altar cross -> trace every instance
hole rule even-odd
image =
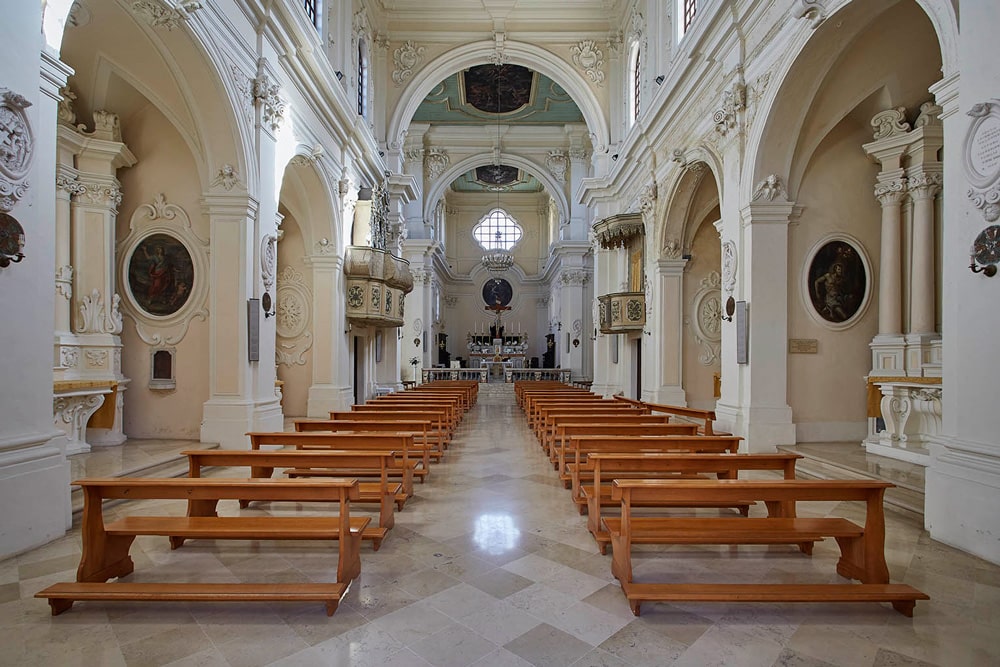
[[[491,328],[491,334],[493,338],[503,337],[502,318],[501,312],[511,310],[511,306],[503,306],[498,296],[493,304],[485,306],[484,309],[495,313],[495,319],[494,324]]]

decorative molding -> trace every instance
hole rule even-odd
[[[941,126],[942,122],[940,117],[943,112],[943,108],[935,103],[929,101],[921,105],[919,109],[919,113],[914,123],[914,128],[933,126]]]
[[[64,265],[56,269],[55,276],[55,283],[56,293],[67,300],[71,300],[73,292],[72,280],[74,271],[72,265]]]
[[[746,124],[748,128],[753,126],[760,103],[769,85],[772,75],[771,71],[768,71],[758,77],[747,87],[746,120]]]
[[[393,51],[393,59],[394,69],[391,75],[392,79],[397,86],[401,85],[413,75],[414,69],[419,65],[426,47],[416,45],[413,41],[408,40],[398,48]]]
[[[75,194],[77,200],[81,201],[85,198],[91,205],[107,207],[116,211],[121,202],[123,197],[119,182],[112,177],[111,182],[103,181],[77,179],[78,188]]]
[[[403,152],[404,162],[407,164],[417,163],[422,161],[424,156],[424,148],[412,148],[406,150]]]
[[[599,86],[603,85],[605,74],[603,70],[604,63],[604,54],[596,44],[594,40],[582,40],[571,47],[572,59],[574,63],[584,72],[591,82]]]
[[[139,205],[130,217],[128,234],[116,244],[116,254],[118,258],[118,284],[124,288],[125,313],[135,322],[137,335],[147,344],[156,347],[179,344],[195,319],[206,320],[209,312],[205,305],[209,292],[210,265],[209,258],[209,241],[198,236],[186,211],[179,205],[168,203],[163,193],[158,193],[152,203]],[[193,264],[194,276],[188,297],[180,309],[170,315],[161,316],[151,315],[142,310],[131,291],[128,275],[129,262],[140,243],[150,236],[157,233],[168,235],[180,241],[186,248]]]
[[[313,337],[310,331],[312,294],[306,283],[303,275],[292,267],[286,267],[278,277],[276,297],[276,337],[292,342],[277,341],[276,350],[276,364],[290,366],[306,364],[305,353],[313,346]]]
[[[86,366],[90,368],[105,368],[107,365],[108,355],[108,351],[104,349],[86,349],[84,355],[86,359]]]
[[[9,212],[27,192],[30,186],[26,178],[30,170],[34,153],[35,141],[26,110],[32,103],[22,96],[7,88],[0,87],[0,155],[0,212]]]
[[[899,108],[885,110],[878,113],[871,119],[870,123],[874,130],[873,135],[875,141],[906,133],[911,130],[911,126],[905,119],[905,107],[897,107]]]
[[[262,111],[261,122],[272,132],[277,132],[284,122],[287,109],[287,103],[279,94],[280,88],[279,84],[273,84],[266,70],[267,61],[264,57],[258,60],[258,73],[251,83],[251,93],[254,103],[260,107]]]
[[[546,166],[552,173],[554,178],[560,183],[565,183],[566,179],[566,174],[569,164],[568,155],[566,151],[559,149],[549,150],[546,160]]]
[[[310,148],[308,153],[302,153],[294,155],[290,160],[289,164],[296,166],[310,166],[317,163],[321,159],[325,151],[321,144],[316,144]]]
[[[547,296],[541,296],[536,299],[536,308],[547,308],[550,303],[550,296],[546,295]]]
[[[589,284],[591,277],[591,272],[583,269],[572,269],[562,271],[559,276],[559,286],[572,286],[576,285],[583,286]]]
[[[180,26],[186,21],[190,19],[190,15],[195,11],[202,8],[202,3],[198,0],[179,0],[176,8],[164,2],[156,2],[149,0],[133,0],[131,6],[132,12],[143,19],[153,28],[164,28],[169,31]]]
[[[722,287],[727,295],[732,295],[735,289],[738,264],[738,253],[736,243],[731,240],[727,240],[722,245]]]
[[[666,259],[680,259],[682,252],[682,244],[680,240],[676,238],[666,238],[663,244],[663,254]]]
[[[943,186],[943,174],[939,172],[921,172],[907,178],[907,189],[910,195],[914,199],[930,199],[937,195]]]
[[[656,182],[643,186],[638,195],[639,210],[645,218],[653,215],[655,208],[655,204],[658,196]]]
[[[61,97],[58,103],[57,117],[58,121],[71,126],[75,126],[76,120],[76,114],[73,108],[73,104],[77,97],[68,84],[59,89],[59,93]]]
[[[432,147],[426,149],[423,160],[428,180],[435,180],[444,172],[450,163],[450,158],[447,151],[442,148]]]
[[[236,186],[242,186],[243,184],[236,169],[233,165],[226,163],[221,166],[211,184],[212,187],[221,187],[228,191],[232,190]]]
[[[721,326],[722,309],[720,288],[721,284],[719,272],[711,271],[708,276],[700,281],[700,288],[692,300],[691,312],[695,315],[693,319],[689,320],[695,339],[701,347],[698,362],[705,366],[709,366],[719,363],[720,348],[722,335]]]
[[[94,129],[91,135],[101,139],[118,142],[122,142],[122,136],[119,116],[115,113],[104,110],[98,110],[93,112],[94,124]]]
[[[742,68],[738,68],[738,80],[727,90],[723,91],[721,105],[713,112],[712,119],[716,133],[725,136],[738,125],[738,114],[746,108],[746,87],[742,75]]]
[[[874,196],[880,203],[883,206],[898,204],[906,194],[907,190],[907,178],[897,178],[878,182],[874,188]]]
[[[600,247],[605,249],[624,248],[634,239],[644,236],[645,228],[641,216],[634,214],[620,214],[603,219],[594,224],[592,231],[596,241]]]
[[[787,200],[787,195],[784,186],[780,177],[775,174],[769,175],[756,186],[752,197],[752,201],[756,201],[761,200],[770,202],[778,198]]]
[[[323,237],[314,244],[314,251],[316,255],[327,256],[336,254],[336,249],[334,244],[327,238]]]
[[[75,368],[79,362],[79,349],[75,347],[63,346],[59,349],[60,355],[60,366],[67,368]]]
[[[828,14],[824,3],[819,0],[795,0],[789,10],[790,15],[796,19],[807,19],[810,23],[810,28],[814,30],[827,18]]]
[[[994,99],[990,101],[975,104],[966,114],[973,119],[963,142],[962,153],[963,170],[971,186],[967,193],[975,208],[979,209],[986,221],[992,223],[1000,219],[1000,100]]]
[[[449,295],[442,298],[447,308],[453,308],[457,306],[458,302],[458,296]]]
[[[85,194],[87,190],[86,186],[80,183],[76,174],[65,171],[65,168],[61,165],[57,166],[56,185],[56,189],[67,192],[71,197]]]
[[[277,235],[266,235],[261,239],[260,254],[260,259],[261,275],[264,291],[270,291],[274,285],[277,260]]]
[[[100,290],[94,288],[90,294],[82,297],[79,305],[80,321],[75,329],[76,333],[86,334],[95,333],[104,333],[119,334],[122,329],[122,315],[119,309],[120,305],[120,295],[114,294],[112,298],[112,305],[110,311],[106,311],[104,300]]]
[[[230,63],[230,73],[236,90],[243,102],[243,116],[248,122],[252,122],[253,118],[254,92],[254,79],[248,75],[236,63]]]

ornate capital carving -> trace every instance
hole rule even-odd
[[[752,199],[754,201],[760,200],[769,201],[774,201],[776,198],[787,199],[787,195],[780,177],[772,173],[763,180],[756,186]]]
[[[721,104],[713,113],[712,119],[716,132],[723,136],[727,135],[729,131],[737,127],[739,118],[738,114],[746,108],[746,86],[743,80],[742,68],[738,68],[738,79],[728,90],[724,91]]]
[[[583,269],[572,269],[562,271],[559,276],[559,286],[568,286],[577,285],[582,286],[588,284],[591,278],[591,273]]]
[[[308,153],[301,153],[297,154],[290,159],[290,164],[296,166],[309,166],[317,163],[324,154],[324,150],[321,144],[316,144],[310,148]]]
[[[810,28],[815,29],[826,19],[828,14],[823,2],[816,0],[795,0],[789,10],[792,17],[798,19],[807,19],[810,23]]]
[[[422,59],[425,47],[416,45],[413,41],[408,40],[393,52],[393,57],[394,69],[391,76],[397,86],[402,85],[405,81],[411,77],[415,69]]]
[[[911,128],[908,122],[905,121],[905,106],[880,112],[871,119],[871,125],[874,129],[873,136],[875,140],[879,140],[909,132]]]
[[[943,174],[934,172],[923,172],[907,178],[907,188],[912,198],[916,200],[931,199],[937,195],[943,185]]]
[[[450,158],[447,151],[442,148],[431,147],[426,150],[424,156],[424,166],[429,180],[433,180],[439,177],[445,170],[450,163]]]
[[[67,124],[71,126],[75,126],[76,120],[76,116],[73,104],[77,97],[68,84],[59,89],[59,93],[61,98],[58,104],[58,108],[57,115],[60,122]]]
[[[227,163],[221,166],[211,184],[214,187],[221,187],[228,191],[239,185],[243,185],[236,168],[232,165]]]
[[[557,149],[548,151],[548,155],[546,159],[546,165],[558,182],[564,183],[566,179],[566,174],[568,167],[568,156],[566,151]]]
[[[877,183],[874,189],[874,194],[882,206],[894,205],[898,205],[907,192],[907,179],[903,178],[898,178]]]
[[[271,82],[270,78],[264,69],[266,65],[266,60],[262,58],[258,64],[258,76],[251,83],[251,94],[255,104],[259,105],[262,111],[261,121],[272,132],[277,132],[283,124],[288,103],[279,95],[280,86]]]
[[[944,108],[932,102],[926,102],[920,106],[918,116],[914,123],[915,128],[930,126],[939,126],[943,124],[940,118]]]
[[[571,47],[572,59],[577,66],[582,69],[589,80],[598,86],[602,85],[605,78],[603,53],[593,40],[582,40]]]
[[[69,301],[73,295],[72,280],[74,271],[72,265],[64,265],[56,269],[55,276],[55,281],[56,293]]]
[[[179,26],[185,21],[189,20],[191,14],[203,6],[199,0],[180,0],[175,7],[162,2],[157,2],[150,0],[133,0],[131,7],[133,13],[143,19],[153,28],[164,28],[169,31]]]

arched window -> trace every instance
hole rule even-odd
[[[513,248],[523,235],[523,228],[508,213],[501,208],[497,207],[488,212],[473,229],[473,235],[478,244],[486,251],[499,249],[508,251]]]
[[[357,93],[357,114],[367,118],[368,110],[369,65],[367,44],[363,38],[358,38],[358,65],[357,78],[358,82]]]
[[[699,0],[677,0],[677,15],[680,19],[677,21],[678,31],[678,38],[683,37],[690,27],[697,13]]]
[[[627,97],[628,103],[628,116],[630,126],[638,118],[640,111],[641,75],[641,53],[639,43],[635,42],[631,47],[629,55],[629,64],[628,93]]]

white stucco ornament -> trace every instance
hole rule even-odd
[[[1000,100],[992,100],[974,105],[966,114],[973,119],[965,138],[962,151],[963,166],[966,177],[971,186],[967,193],[976,208],[979,209],[987,222],[996,222],[1000,217]]]
[[[0,211],[9,212],[26,193],[29,185],[26,179],[31,167],[35,142],[25,109],[32,103],[20,95],[6,88],[0,88]]]
[[[572,59],[575,64],[584,71],[589,80],[593,83],[598,85],[602,85],[605,78],[605,74],[603,70],[604,62],[603,53],[593,40],[582,40],[571,47]]]

